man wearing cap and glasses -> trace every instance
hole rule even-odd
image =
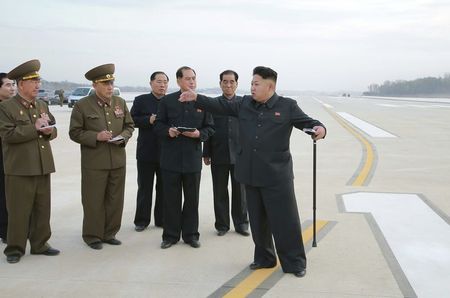
[[[25,253],[27,237],[30,241],[31,254],[40,254],[50,256],[59,255],[59,250],[50,247],[47,242],[51,236],[50,221],[50,202],[51,198],[50,181],[50,176],[55,170],[50,143],[57,135],[54,118],[43,101],[36,99],[40,85],[40,77],[38,72],[40,68],[40,60],[31,60],[18,66],[8,73],[8,78],[17,82],[18,94],[10,99],[0,103],[0,133],[3,145],[6,199],[9,216],[8,221],[8,233],[7,246],[4,252],[9,263],[17,263]]]
[[[125,146],[134,131],[134,124],[127,107],[124,99],[113,95],[114,85],[114,74],[115,68],[114,64],[105,64],[92,69],[85,74],[86,79],[92,81],[95,93],[82,99],[75,104],[71,116],[69,135],[72,140],[80,144],[81,154],[82,180],[82,202],[84,214],[82,236],[84,241],[93,249],[102,249],[104,242],[114,246],[122,244],[116,237],[121,225],[124,197],[126,165],[126,157]]]

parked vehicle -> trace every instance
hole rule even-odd
[[[92,87],[81,87],[77,88],[72,92],[68,98],[68,105],[69,107],[73,107],[77,101],[84,97],[88,96],[94,93],[95,91],[96,90]],[[118,96],[120,96],[120,89],[116,87],[114,89],[113,95]]]
[[[49,103],[49,92],[47,92],[47,91],[43,89],[39,89],[37,97],[37,99],[39,99],[47,103],[48,105]]]
[[[80,88],[76,88],[71,94],[68,99],[68,105],[69,107],[73,107],[76,102],[82,98],[87,96],[93,92],[94,92],[94,88],[90,87],[78,87]]]

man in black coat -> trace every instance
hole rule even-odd
[[[198,217],[199,189],[202,161],[202,155],[201,142],[206,141],[214,132],[212,115],[196,107],[191,103],[182,103],[178,101],[182,92],[196,89],[196,74],[192,68],[185,66],[178,69],[176,73],[177,83],[181,90],[167,95],[162,98],[157,115],[155,130],[161,138],[161,154],[160,163],[162,175],[164,194],[164,218],[161,248],[166,249],[179,241],[181,235],[184,242],[195,248],[200,247],[198,227],[199,221]],[[182,190],[184,195],[184,202],[182,205]]]
[[[212,112],[235,116],[239,118],[240,142],[240,148],[237,154],[235,172],[237,180],[246,185],[246,195],[253,240],[255,244],[254,262],[250,264],[250,270],[275,267],[277,262],[272,237],[273,236],[283,272],[292,273],[298,277],[303,277],[306,273],[306,257],[302,239],[300,222],[294,190],[292,158],[290,152],[290,137],[293,126],[298,129],[313,128],[315,132],[313,137],[317,140],[325,137],[326,129],[320,122],[311,118],[302,111],[295,100],[279,96],[275,93],[277,74],[274,70],[261,66],[254,68],[251,92],[252,96],[245,96],[241,102],[231,102],[224,100],[208,98],[189,90],[181,95],[180,102],[196,100],[196,107]]]
[[[231,214],[234,226],[237,233],[249,237],[248,228],[247,204],[245,197],[245,190],[243,185],[236,181],[234,173],[236,150],[238,146],[239,138],[238,120],[236,117],[213,114],[215,129],[215,133],[209,140],[204,143],[203,154],[205,165],[211,164],[211,170],[213,182],[214,207],[215,217],[215,227],[219,236],[225,235],[230,228],[228,180],[230,175],[232,193]],[[243,98],[235,94],[238,84],[238,74],[232,70],[225,70],[220,75],[220,84],[223,94],[219,99],[229,100],[230,102],[241,101]]]
[[[3,161],[3,155],[2,151],[1,138],[0,141],[0,238],[2,243],[7,243],[7,237],[8,215],[6,206],[5,185],[5,181]],[[0,102],[8,99],[15,95],[15,82],[7,78],[7,73],[0,73]]]
[[[130,113],[137,128],[139,128],[136,153],[138,178],[137,179],[138,185],[136,211],[134,221],[136,231],[141,232],[150,224],[152,204],[154,178],[156,174],[156,194],[154,210],[154,218],[155,226],[163,227],[163,192],[159,161],[160,157],[160,148],[159,139],[154,130],[156,115],[161,98],[166,94],[169,78],[164,72],[156,71],[150,77],[151,93],[142,95],[135,98]]]

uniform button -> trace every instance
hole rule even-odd
[[[258,136],[255,136],[255,139],[258,139]]]
[[[33,114],[33,117],[36,118],[36,116],[37,115]]]
[[[107,115],[109,115],[108,111],[106,114]]]
[[[44,136],[40,135],[39,134],[39,138],[42,138]]]
[[[256,150],[258,149],[253,149],[254,152],[258,151]]]
[[[46,147],[43,145],[40,147],[43,149]]]
[[[109,122],[108,120],[108,124],[111,124],[110,120]]]
[[[264,114],[261,112],[260,115],[261,116]]]
[[[261,124],[258,124],[258,127],[261,127]]]

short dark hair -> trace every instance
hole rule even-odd
[[[7,73],[1,72],[0,75],[0,86],[1,88],[4,82],[3,79],[6,78],[7,78]]]
[[[183,71],[186,70],[192,70],[194,72],[195,76],[196,74],[195,70],[190,67],[186,66],[183,66],[179,68],[176,73],[176,78],[178,79],[183,77]]]
[[[256,66],[253,71],[253,75],[258,75],[262,77],[264,79],[268,79],[274,81],[276,84],[277,80],[277,72],[272,69],[268,67],[260,66]]]
[[[222,72],[219,77],[220,77],[220,81],[222,81],[224,75],[232,75],[230,74],[234,75],[235,79],[236,83],[237,82],[239,77],[237,73],[238,72],[236,72],[232,70],[226,70]]]
[[[166,76],[167,80],[168,81],[169,81],[169,77],[162,71],[156,71],[152,73],[150,77],[150,81],[154,81],[155,80],[157,75],[161,74]]]

